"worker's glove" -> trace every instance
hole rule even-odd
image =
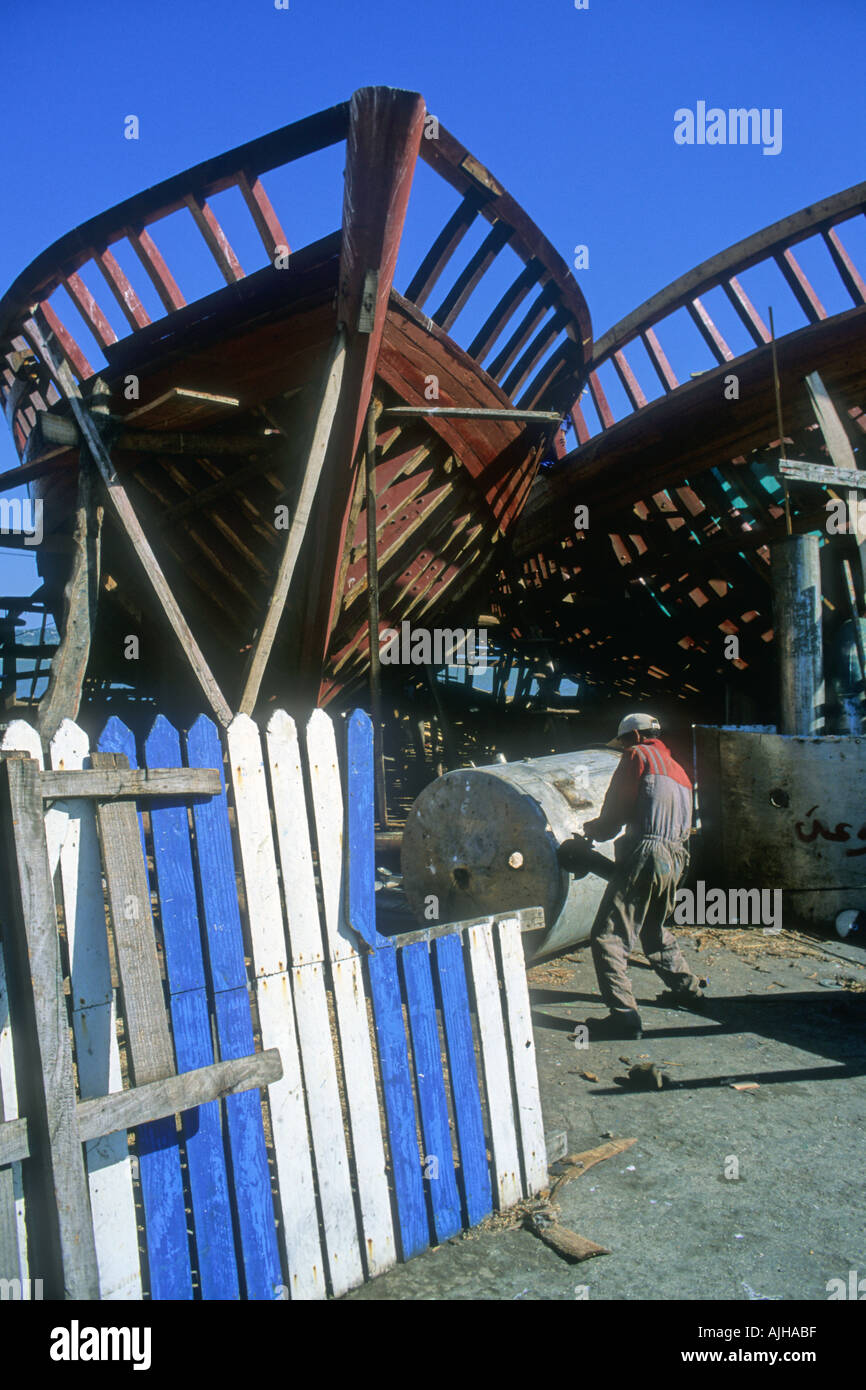
[[[598,838],[597,832],[599,824],[599,819],[593,819],[585,823],[581,832],[583,837],[593,845]]]
[[[557,851],[558,861],[562,868],[578,877],[584,877],[589,871],[588,856],[592,847],[590,841],[581,834],[575,834],[570,838],[559,845]]]

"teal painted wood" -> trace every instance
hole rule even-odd
[[[147,1250],[151,1296],[158,1300],[190,1300],[193,1296],[192,1280],[179,1143],[173,1116],[137,1127],[136,1146],[144,1207]],[[98,751],[127,754],[130,767],[138,767],[134,740],[130,730],[112,715],[99,737]],[[144,853],[144,832],[140,814],[139,825]]]
[[[209,1065],[214,1061],[186,801],[161,799],[151,804],[151,822],[155,868],[178,1073]],[[193,1225],[202,1298],[208,1300],[232,1300],[240,1297],[226,1166],[218,1100],[182,1113],[181,1121],[186,1153],[193,1214]],[[145,763],[150,768],[181,767],[180,736],[163,715],[158,715],[145,742]]]
[[[399,949],[405,986],[424,1145],[423,1173],[432,1213],[437,1240],[440,1244],[461,1230],[461,1206],[455,1178],[454,1162],[436,1008],[427,942],[419,942]]]
[[[395,947],[375,929],[374,809],[373,792],[373,730],[368,715],[356,709],[348,720],[347,797],[348,891],[348,919],[351,926],[375,949],[367,958],[399,1224],[402,1255],[405,1260],[429,1246],[430,1232],[423,1187],[421,1160],[417,1142],[416,1119]]]
[[[234,859],[223,773],[223,753],[215,724],[202,714],[186,735],[186,758],[189,767],[218,767],[224,792],[218,797],[196,799],[192,807],[196,837],[196,864],[219,1047],[222,1061],[253,1054],[254,1044],[241,924],[234,873]],[[230,1172],[241,1249],[246,1298],[253,1300],[274,1300],[283,1284],[259,1091],[253,1090],[225,1098]]]
[[[432,944],[441,1001],[453,1105],[460,1156],[460,1177],[464,1203],[465,1221],[471,1226],[483,1220],[493,1210],[493,1198],[474,1045],[461,937],[457,934],[437,938]]]

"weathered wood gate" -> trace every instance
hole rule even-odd
[[[277,710],[263,737],[249,716],[236,716],[225,734],[231,802],[223,773],[224,751],[214,723],[201,716],[183,739],[160,715],[144,744],[141,771],[131,731],[110,719],[92,755],[83,731],[66,721],[51,742],[49,771],[36,732],[18,720],[4,732],[0,788],[9,871],[0,942],[0,1280],[41,1279],[46,1297],[263,1299],[335,1296],[546,1185],[547,1170],[520,932],[537,921],[535,913],[434,928],[390,941],[375,926],[372,725],[359,711],[347,721],[342,760],[332,720],[317,710],[307,725],[305,758],[292,719]]]

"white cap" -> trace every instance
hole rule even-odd
[[[620,741],[625,734],[635,731],[646,732],[652,731],[660,732],[661,726],[655,717],[647,713],[634,713],[626,716],[620,721],[616,737],[608,746],[616,748],[621,746]]]

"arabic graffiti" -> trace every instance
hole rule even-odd
[[[835,829],[831,829],[818,818],[814,817],[814,813],[818,808],[818,802],[806,814],[807,818],[813,817],[811,829],[807,830],[805,821],[798,821],[795,826],[795,834],[802,843],[808,844],[813,842],[819,837],[825,841],[845,843],[855,837],[849,833],[853,828],[850,823],[840,822],[836,824]],[[866,854],[866,843],[859,847],[846,849],[844,854],[850,858]],[[866,822],[856,833],[856,839],[866,842]]]

